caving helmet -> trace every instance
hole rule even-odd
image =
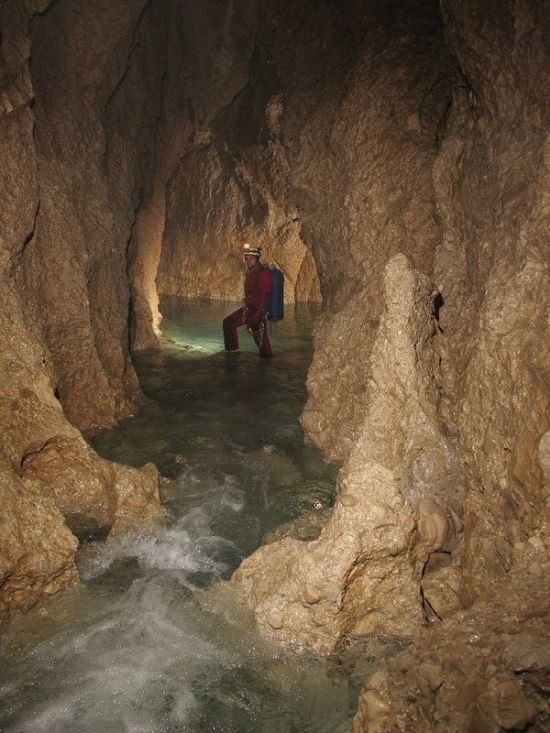
[[[259,259],[261,256],[261,248],[255,246],[247,242],[242,245],[242,252],[243,256],[247,255],[251,255],[256,257]]]

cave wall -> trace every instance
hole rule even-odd
[[[284,116],[284,98],[276,66],[258,28],[262,20],[259,3],[249,1],[220,6],[214,2],[182,7],[180,13],[179,45],[184,55],[185,97],[190,124],[188,141],[166,187],[166,221],[157,277],[157,288],[161,295],[241,300],[242,296],[242,242],[251,241],[263,248],[264,262],[280,267],[286,275],[285,299],[290,302],[297,300],[319,300],[319,285],[316,268],[309,249],[302,240],[297,210],[288,192],[289,165],[281,138],[281,120]]]
[[[345,634],[404,633],[421,640],[365,686],[356,731],[509,729],[531,723],[544,730],[543,676],[549,660],[537,651],[544,647],[548,608],[540,579],[548,568],[547,438],[549,381],[548,281],[548,129],[549,19],[547,3],[441,3],[441,24],[434,4],[412,3],[350,5],[355,23],[346,36],[333,5],[319,4],[317,16],[297,20],[293,47],[301,57],[288,63],[287,144],[293,194],[303,217],[302,232],[311,245],[319,270],[325,309],[316,328],[315,354],[308,378],[309,398],[302,419],[307,436],[330,457],[344,460],[334,512],[318,540],[308,543],[287,538],[262,548],[242,564],[233,579],[249,601],[265,634],[291,644],[329,651]],[[460,624],[479,630],[475,649]],[[425,626],[442,626],[434,637],[420,633]],[[440,643],[447,633],[457,646]],[[491,602],[499,607],[491,618]]]
[[[128,290],[126,252],[141,187],[146,187],[153,151],[145,144],[159,111],[139,103],[145,94],[154,100],[158,74],[146,59],[159,44],[165,26],[158,13],[145,23],[145,3],[122,3],[114,11],[107,3],[43,2],[25,3],[12,1],[1,5],[0,143],[3,163],[0,175],[0,216],[3,385],[0,406],[2,418],[0,559],[0,618],[7,618],[77,579],[74,556],[78,542],[72,530],[116,532],[154,522],[160,517],[157,468],[131,469],[102,460],[87,446],[78,429],[109,425],[133,410],[140,393],[128,352]],[[130,135],[123,134],[130,115],[134,123]]]
[[[421,639],[408,658],[367,685],[355,730],[409,730],[397,713],[408,707],[412,730],[435,729],[453,699],[453,731],[505,719],[505,706],[534,721],[536,705],[527,701],[532,687],[519,685],[510,655],[491,656],[498,643],[498,623],[486,617],[489,595],[500,602],[498,619],[511,630],[522,574],[532,574],[524,584],[525,623],[516,626],[518,648],[544,645],[543,624],[529,620],[548,617],[539,586],[548,547],[547,479],[543,475],[548,430],[549,356],[548,311],[548,125],[549,21],[546,3],[441,3],[409,3],[348,3],[354,23],[330,4],[320,4],[315,15],[290,17],[289,43],[299,59],[281,49],[279,69],[287,95],[286,138],[293,196],[303,217],[302,234],[311,246],[319,269],[324,309],[316,328],[314,359],[308,377],[308,401],[301,420],[309,439],[330,457],[343,460],[335,509],[318,540],[309,543],[287,538],[260,549],[243,563],[233,578],[254,609],[259,625],[268,635],[294,645],[329,651],[347,634],[395,633]],[[421,635],[425,626],[437,626],[473,603],[467,622],[482,629],[479,644],[495,669],[476,668],[483,681],[467,695],[469,642],[433,654],[431,637]],[[534,674],[547,663],[538,657],[525,663]],[[446,695],[434,696],[446,678]],[[415,693],[423,703],[408,702]]]
[[[418,272],[431,275],[434,252],[441,235],[436,215],[435,195],[431,172],[457,69],[445,43],[437,3],[403,3],[322,4],[301,11],[283,6],[276,28],[285,23],[286,34],[274,34],[275,57],[284,82],[287,105],[284,140],[289,152],[292,196],[299,208],[304,237],[313,250],[320,277],[324,308],[317,330],[314,359],[308,377],[308,400],[301,422],[310,440],[332,459],[341,459],[348,455],[365,411],[370,357],[382,309],[383,269],[393,255],[404,251]],[[343,364],[336,381],[327,363]]]
[[[433,730],[546,730],[550,724],[545,679],[548,673],[548,592],[544,578],[549,573],[548,448],[550,354],[548,325],[550,250],[548,87],[550,80],[550,9],[547,3],[454,3],[442,1],[447,39],[461,66],[465,82],[455,92],[446,134],[433,170],[443,237],[435,258],[434,277],[444,301],[438,316],[443,335],[437,340],[442,380],[440,411],[446,429],[464,463],[467,491],[464,503],[464,546],[461,563],[462,583],[459,588],[463,605],[473,604],[433,630],[366,683],[354,725],[354,731]]]
[[[439,339],[443,385],[441,411],[447,430],[455,436],[469,474],[465,527],[466,592],[475,596],[492,577],[508,570],[512,562],[513,546],[537,526],[547,510],[538,450],[541,439],[549,427],[549,400],[550,351],[548,347],[549,279],[549,214],[548,123],[550,107],[546,90],[550,78],[550,61],[547,39],[550,28],[550,10],[546,3],[520,3],[503,8],[497,3],[466,3],[458,8],[442,3],[449,43],[459,59],[467,86],[456,92],[448,131],[434,170],[439,210],[443,225],[443,240],[436,253],[435,278],[445,302],[439,314],[444,337]]]
[[[316,5],[317,12],[285,14],[286,38],[275,33],[271,39],[285,84],[287,117],[284,123],[291,171],[291,191],[301,211],[303,233],[311,246],[320,272],[323,312],[316,327],[314,357],[308,376],[308,400],[301,418],[307,437],[330,458],[346,460],[338,480],[338,505],[319,539],[311,543],[273,544],[245,561],[235,577],[254,607],[260,626],[270,635],[300,646],[331,649],[345,633],[416,633],[425,623],[421,583],[428,569],[460,577],[465,478],[461,458],[442,423],[439,406],[442,380],[437,342],[442,333],[436,317],[434,255],[443,235],[432,173],[445,132],[454,88],[463,82],[457,63],[447,46],[437,3],[355,3],[352,17],[343,8],[324,3]],[[448,613],[459,603],[456,592],[448,591]]]
[[[33,235],[22,253],[16,276],[32,323],[39,324],[53,361],[57,389],[67,417],[81,429],[115,424],[120,417],[131,414],[140,391],[129,356],[127,250],[142,192],[149,188],[155,151],[148,138],[154,137],[160,102],[159,78],[162,72],[164,21],[153,5],[134,1],[116,4],[69,2],[56,3],[32,19],[30,30],[30,74],[33,86],[34,143],[37,159],[39,203]]]

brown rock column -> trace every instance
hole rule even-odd
[[[458,547],[459,515],[461,510],[460,465],[454,460],[438,423],[434,384],[438,380],[433,349],[434,324],[431,308],[430,281],[410,268],[404,255],[397,255],[387,264],[384,281],[385,305],[373,348],[366,414],[349,458],[339,476],[336,506],[318,540],[308,543],[287,539],[266,546],[244,561],[233,577],[255,610],[259,625],[270,635],[293,644],[322,651],[332,649],[344,633],[413,635],[425,624],[419,581],[432,552],[451,552]]]
[[[550,360],[548,313],[550,309],[549,268],[550,264],[548,136],[549,100],[545,90],[550,82],[550,58],[546,41],[550,28],[550,12],[545,3],[520,3],[512,8],[493,2],[471,2],[459,7],[443,2],[448,39],[462,66],[465,81],[455,93],[449,128],[434,170],[439,212],[443,228],[443,242],[436,254],[436,278],[444,300],[439,319],[445,336],[439,340],[443,383],[441,413],[468,468],[469,478],[465,510],[465,553],[463,562],[470,599],[475,598],[492,578],[508,571],[513,561],[513,544],[525,538],[548,516],[537,452],[541,438],[549,426]]]
[[[398,252],[405,253],[416,270],[431,277],[433,254],[441,236],[434,204],[432,167],[451,94],[456,66],[446,47],[437,3],[410,2],[335,5],[321,3],[305,20],[297,9],[286,8],[280,23],[287,33],[273,36],[274,56],[285,90],[284,142],[289,155],[291,195],[299,210],[303,238],[311,248],[319,272],[324,311],[316,331],[314,359],[308,376],[308,400],[301,422],[309,439],[331,459],[344,459],[348,455],[365,412],[370,358],[382,305],[383,267]]]
[[[35,3],[29,13],[21,2],[5,2],[0,9],[1,54],[0,91],[0,200],[0,330],[2,334],[0,412],[2,443],[0,447],[0,619],[6,618],[78,579],[74,561],[77,541],[67,526],[77,516],[81,525],[116,531],[155,521],[160,515],[157,471],[151,465],[139,471],[100,460],[67,420],[58,397],[63,396],[67,411],[78,425],[102,424],[128,408],[126,385],[135,385],[124,344],[127,313],[124,291],[112,295],[124,270],[124,248],[115,254],[117,239],[112,211],[105,213],[106,187],[93,190],[99,163],[94,156],[102,139],[92,121],[99,119],[92,101],[96,67],[71,65],[71,56],[85,36],[76,32],[87,13],[80,16],[73,3],[56,3],[55,29],[51,29],[48,3]],[[32,26],[37,53],[32,62],[42,95],[37,102],[29,67],[31,48],[28,24],[33,12],[44,14]],[[118,275],[107,277],[102,301],[95,300],[99,272],[118,268]],[[107,254],[100,256],[98,241],[104,243],[111,223]],[[119,9],[118,21],[134,17],[128,7]],[[91,21],[90,33],[102,31],[101,17]],[[105,43],[118,39],[119,28],[106,35]],[[54,49],[45,41],[50,40],[60,35],[59,43]],[[61,41],[67,31],[73,46]]]

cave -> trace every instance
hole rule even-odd
[[[145,402],[132,359],[143,350],[159,348],[163,298],[239,299],[242,287],[241,244],[252,240],[285,275],[285,301],[320,303],[301,425],[307,438],[330,462],[341,462],[335,506],[319,538],[309,542],[286,538],[262,546],[238,567],[231,582],[251,608],[260,631],[276,643],[329,655],[346,639],[371,635],[408,636],[412,643],[367,680],[358,702],[354,731],[543,731],[550,723],[548,703],[548,492],[550,479],[549,172],[550,5],[544,0],[248,0],[185,2],[178,0],[6,0],[0,4],[0,184],[2,417],[0,559],[0,618],[6,623],[78,581],[74,516],[108,536],[122,536],[160,521],[159,470],[149,463],[139,470],[101,458],[83,437],[134,415]]]

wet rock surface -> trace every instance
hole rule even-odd
[[[252,603],[260,625],[286,642],[325,651],[333,649],[343,635],[388,633],[413,636],[424,624],[420,587],[421,576],[433,551],[456,551],[460,542],[460,496],[445,492],[446,482],[455,483],[459,478],[437,424],[430,392],[431,380],[418,380],[417,363],[433,363],[431,352],[433,331],[428,280],[412,270],[403,256],[395,256],[387,266],[384,281],[385,306],[372,357],[372,385],[368,397],[369,409],[352,453],[339,474],[335,509],[319,538],[308,544],[286,539],[263,548],[242,563],[234,577]],[[429,464],[431,476],[438,475],[437,495],[422,469]],[[420,445],[425,463],[416,465]]]
[[[5,379],[0,399],[0,413],[4,422],[0,462],[2,514],[0,525],[0,619],[10,618],[16,611],[29,608],[44,595],[50,595],[78,579],[74,559],[78,542],[63,518],[79,515],[81,524],[118,531],[160,516],[157,470],[152,466],[139,471],[103,461],[86,445],[79,432],[66,421],[59,402],[54,394],[48,371],[47,352],[30,340],[24,324],[18,300],[4,289],[2,293],[2,323],[5,340],[0,362]]]
[[[550,723],[548,672],[550,668],[548,627],[550,618],[547,589],[541,575],[532,572],[532,567],[542,556],[533,549],[522,555],[508,577],[488,588],[484,598],[467,611],[461,611],[444,623],[423,633],[416,643],[394,658],[368,679],[360,698],[353,728],[354,732],[441,731],[459,732],[512,731],[518,730],[546,731]],[[543,572],[548,573],[550,565],[545,559]]]
[[[120,131],[127,125],[114,109],[112,91],[125,86],[126,62],[131,63],[143,4],[123,3],[112,16],[99,12],[94,4],[44,3],[5,2],[0,9],[1,43],[0,145],[3,163],[0,178],[0,289],[3,381],[0,403],[3,439],[0,455],[2,517],[0,521],[0,618],[5,619],[79,578],[74,563],[77,541],[64,522],[64,514],[97,527],[117,528],[160,513],[155,469],[139,472],[102,461],[86,445],[77,429],[110,424],[133,409],[140,393],[130,361],[127,342],[128,302],[125,250],[133,219],[132,197],[143,155],[125,158]],[[123,175],[122,165],[132,168]]]
[[[153,464],[149,464],[138,470],[123,466],[98,458],[90,448],[80,441],[58,438],[53,438],[35,452],[27,454],[22,462],[21,476],[24,487],[30,493],[52,496],[56,505],[65,516],[72,517],[74,522],[84,527],[88,521],[92,532],[106,527],[110,534],[154,525],[160,518],[161,512],[159,503],[158,472]]]
[[[545,729],[548,660],[539,651],[547,598],[544,579],[548,513],[550,354],[547,317],[550,310],[548,228],[549,11],[547,2],[354,2],[195,4],[130,0],[115,4],[7,0],[0,5],[0,308],[4,386],[0,400],[2,422],[0,560],[1,614],[7,616],[75,580],[75,539],[62,517],[79,533],[109,531],[158,514],[157,477],[151,466],[137,472],[100,461],[77,431],[112,425],[135,410],[142,400],[129,351],[158,343],[158,293],[226,298],[241,297],[240,241],[251,237],[286,274],[289,300],[323,299],[302,422],[308,438],[331,459],[344,461],[334,511],[315,539],[298,527],[245,560],[235,576],[266,634],[287,642],[328,652],[345,636],[386,633],[418,638],[398,675],[390,664],[364,693],[355,730],[481,730]]]
[[[263,544],[269,544],[283,539],[288,537],[303,541],[311,541],[317,539],[330,518],[331,510],[327,508],[320,508],[306,511],[298,517],[282,524],[274,530],[266,534],[263,538]]]

